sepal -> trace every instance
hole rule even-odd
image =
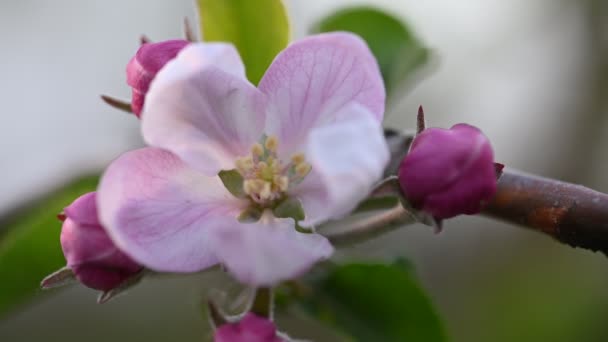
[[[442,230],[442,221],[423,211],[418,210],[413,207],[401,189],[399,181],[397,176],[389,176],[377,184],[366,201],[361,203],[358,208],[359,211],[363,211],[369,207],[373,207],[374,210],[383,209],[389,209],[393,208],[395,204],[395,200],[391,201],[391,198],[398,200],[402,207],[418,222],[434,228],[437,233]],[[388,207],[381,207],[381,205],[385,205]]]
[[[235,169],[230,170],[223,170],[218,173],[218,175],[225,187],[232,195],[238,198],[245,198],[246,196],[243,185],[244,181],[243,176]]]
[[[112,107],[128,113],[133,113],[131,105],[131,103],[127,101],[119,99],[106,95],[101,95],[101,98],[104,102]]]
[[[60,269],[49,275],[42,280],[40,285],[43,290],[45,290],[64,286],[72,284],[79,282],[78,281],[72,269],[68,267],[64,267]]]
[[[135,274],[128,278],[123,282],[116,287],[110,290],[101,292],[98,297],[97,302],[99,304],[103,304],[118,296],[123,294],[141,282],[141,281],[148,272],[145,268],[143,270]]]

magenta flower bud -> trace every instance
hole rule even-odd
[[[215,331],[214,338],[214,342],[235,342],[239,341],[256,342],[284,342],[284,340],[277,335],[276,328],[273,322],[265,318],[259,317],[252,313],[248,313],[238,322],[225,324],[221,326]]]
[[[414,208],[425,212],[439,220],[456,216],[462,214],[476,214],[480,212],[484,204],[494,196],[497,182],[493,156],[493,151],[489,141],[481,131],[475,127],[465,124],[458,124],[449,129],[432,128],[422,131],[413,141],[410,151],[400,165],[398,175],[402,190]]]
[[[161,68],[168,62],[177,56],[177,54],[190,43],[185,40],[169,40],[156,43],[146,43],[141,46],[134,57],[130,60],[127,66],[127,83],[132,89],[132,99],[131,106],[133,113],[139,117],[143,108],[145,97],[152,81]]]
[[[116,247],[99,222],[96,205],[96,193],[92,192],[81,196],[65,209],[64,219],[60,238],[62,249],[67,262],[67,267],[71,268],[77,279],[87,287],[103,291],[107,291],[115,288],[124,281],[142,270],[142,266],[136,263]]]

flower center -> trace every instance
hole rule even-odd
[[[290,186],[300,183],[308,174],[311,169],[311,165],[306,162],[304,154],[300,153],[293,155],[287,164],[277,157],[277,150],[279,143],[278,139],[274,136],[269,137],[265,135],[260,139],[260,142],[252,145],[250,155],[238,158],[235,163],[236,169],[243,178],[243,191],[255,202],[263,206],[268,206],[284,198],[286,192]]]

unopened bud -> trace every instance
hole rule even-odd
[[[270,320],[266,318],[260,317],[250,312],[245,315],[240,321],[233,323],[227,323],[218,327],[214,334],[214,342],[232,342],[239,341],[262,342],[284,342],[285,340],[278,336],[275,324]]]
[[[142,267],[117,248],[112,241],[98,220],[95,198],[95,193],[87,193],[76,200],[64,210],[66,218],[63,223],[60,240],[63,252],[67,262],[67,267],[71,269],[77,279],[86,286],[97,290],[106,291],[112,290],[141,271]]]
[[[484,204],[494,196],[497,185],[493,151],[489,141],[480,130],[472,126],[464,124],[458,124],[449,129],[432,128],[426,129],[417,135],[412,144],[410,151],[403,160],[399,168],[399,181],[402,189],[407,199],[415,209],[421,210],[440,220],[462,214],[476,214],[480,212]]]
[[[143,108],[146,94],[148,91],[151,83],[155,76],[166,63],[175,58],[180,51],[190,43],[186,40],[168,40],[163,42],[153,43],[144,43],[139,49],[136,54],[129,62],[127,66],[127,83],[132,89],[132,100],[131,105],[133,113],[139,117]]]

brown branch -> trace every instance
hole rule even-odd
[[[526,174],[512,170],[505,170],[498,183],[498,193],[482,214],[505,221],[524,226],[531,229],[543,232],[568,245],[602,252],[608,256],[608,195],[590,189],[582,186]],[[390,130],[385,130],[385,136],[391,152],[391,162],[386,172],[387,176],[396,174],[399,164],[405,155],[413,138],[413,134],[409,133]]]
[[[560,241],[573,247],[578,247],[602,252],[608,256],[608,195],[582,186],[526,174],[511,170],[506,170],[498,182],[498,191],[494,199],[484,210],[483,214],[509,222],[521,225],[547,234]]]

